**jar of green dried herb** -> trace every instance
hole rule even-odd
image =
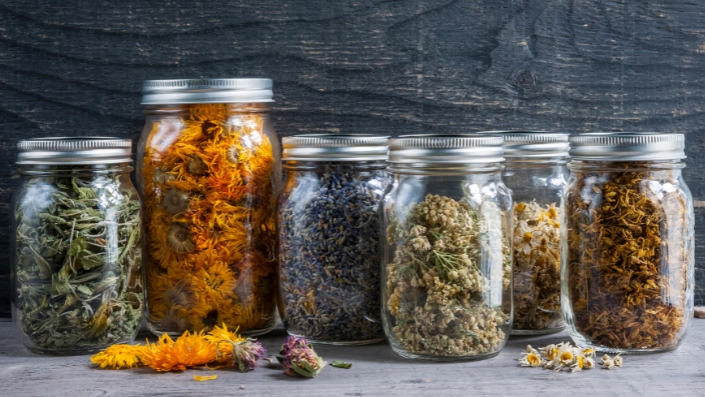
[[[389,170],[393,179],[383,199],[382,296],[384,331],[394,351],[403,357],[439,361],[483,359],[497,355],[510,335],[512,307],[511,294],[511,218],[512,200],[509,191],[502,181],[503,141],[502,136],[458,135],[418,135],[390,139]]]
[[[569,333],[578,346],[609,352],[646,353],[675,349],[683,338],[693,315],[694,283],[694,220],[692,196],[682,177],[685,137],[681,134],[633,133],[589,133],[570,137],[571,177],[563,195],[561,232],[564,243],[562,251],[562,309]]]
[[[569,172],[566,166],[568,159],[568,134],[532,131],[489,131],[482,134],[498,134],[504,137],[505,168],[502,175],[504,183],[511,190],[514,204],[512,213],[513,221],[513,272],[512,276],[513,292],[513,321],[512,334],[526,335],[555,333],[564,328],[560,304],[560,197],[569,177]]]
[[[36,353],[59,354],[84,354],[98,351],[112,344],[133,341],[139,328],[143,309],[141,202],[129,176],[131,169],[131,141],[127,139],[92,137],[88,138],[42,138],[19,141],[17,162],[20,183],[11,203],[11,253],[12,315],[26,348]]]
[[[379,244],[380,222],[378,210],[382,195],[388,183],[385,160],[387,156],[387,137],[367,135],[300,135],[283,138],[283,160],[286,173],[286,183],[278,205],[279,267],[279,284],[278,306],[285,328],[289,334],[308,338],[310,342],[343,345],[359,345],[377,342],[384,339],[380,315],[380,269]]]

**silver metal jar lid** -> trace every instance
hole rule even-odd
[[[572,160],[628,161],[653,160],[673,160],[685,158],[684,148],[685,138],[683,134],[675,133],[585,133],[570,137],[570,155]]]
[[[504,137],[504,156],[508,161],[517,160],[521,158],[531,159],[546,158],[557,158],[568,157],[569,153],[569,144],[568,140],[569,134],[540,131],[483,131],[478,134],[483,134],[500,135]]]
[[[387,145],[388,137],[382,136],[358,134],[306,134],[282,138],[283,149],[282,160],[287,161],[369,161],[386,160],[388,151]]]
[[[264,78],[223,78],[219,79],[185,79],[163,80],[144,80],[142,90],[143,96],[141,104],[145,105],[174,104],[230,103],[250,103],[273,102],[272,80]]]
[[[123,139],[107,137],[58,137],[54,138],[38,138],[19,141],[17,146],[19,151],[16,164],[23,165],[62,165],[75,164],[79,165],[102,164],[110,164],[131,162],[132,148],[132,143],[130,139]]]
[[[422,164],[427,163],[436,164],[468,164],[493,163],[503,161],[503,136],[494,136],[468,135],[460,134],[458,135],[408,135],[390,139],[389,144],[390,152],[388,161],[393,164]]]

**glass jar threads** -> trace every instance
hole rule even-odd
[[[283,161],[286,172],[285,185],[278,208],[280,284],[279,311],[288,334],[306,337],[310,342],[349,345],[373,343],[384,339],[380,313],[380,265],[379,244],[380,222],[378,210],[382,195],[388,183],[386,171],[387,138],[368,135],[300,135],[283,139]]]
[[[275,199],[280,181],[279,144],[269,119],[272,82],[268,79],[145,80],[143,88],[146,122],[139,145],[137,181],[145,200],[148,256],[146,262],[147,322],[152,332],[180,335],[184,330],[200,331],[224,324],[247,335],[261,334],[271,329],[276,321]]]
[[[42,138],[19,141],[18,163],[21,180],[11,203],[12,308],[14,321],[26,347],[36,353],[63,354],[87,354],[103,349],[112,344],[132,341],[137,334],[141,320],[143,303],[142,272],[141,201],[130,180],[131,141],[114,138]]]
[[[693,314],[694,258],[694,221],[692,197],[681,175],[684,144],[683,134],[629,133],[592,133],[570,137],[571,177],[563,195],[561,231],[565,240],[562,252],[562,307],[569,334],[579,346],[610,352],[644,353],[675,349],[684,335]]]
[[[439,361],[488,358],[499,353],[509,336],[511,321],[511,197],[501,178],[502,136],[454,135],[416,135],[390,139],[389,170],[393,179],[383,199],[383,225],[382,286],[383,322],[385,333],[394,351],[404,357]]]
[[[512,192],[513,204],[513,319],[512,334],[546,334],[561,331],[564,327],[561,311],[560,288],[560,197],[570,175],[566,166],[568,158],[568,134],[547,132],[511,131],[491,132],[487,134],[501,134],[504,138],[505,168],[502,175],[504,183]]]

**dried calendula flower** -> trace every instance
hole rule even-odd
[[[505,288],[509,288],[511,271],[511,251],[509,242],[504,236],[501,222],[503,213],[494,202],[486,201],[473,208],[467,201],[429,194],[424,200],[409,209],[405,219],[396,219],[392,215],[388,235],[389,243],[393,250],[394,261],[386,266],[386,315],[392,324],[391,331],[403,350],[415,354],[435,356],[475,356],[497,351],[505,339],[509,317],[502,303]]]
[[[256,368],[258,359],[264,355],[265,351],[261,344],[253,339],[245,338],[234,332],[228,330],[227,325],[223,324],[221,328],[217,326],[207,334],[202,331],[198,333],[192,333],[186,331],[174,341],[168,334],[164,334],[154,343],[148,343],[144,346],[136,345],[114,345],[91,357],[91,361],[102,368],[110,368],[114,369],[131,368],[141,365],[148,366],[160,372],[183,370],[216,362],[220,364],[226,363],[242,372],[248,371]]]
[[[138,354],[140,350],[140,345],[117,344],[109,347],[103,351],[98,353],[91,357],[91,363],[101,366],[99,368],[123,369],[127,369],[136,367],[139,365],[140,361]]]
[[[680,339],[687,316],[686,311],[689,262],[691,258],[688,236],[688,202],[673,169],[649,170],[647,165],[635,163],[630,165],[614,164],[621,171],[599,172],[581,168],[573,171],[573,181],[566,192],[567,263],[566,276],[574,329],[594,345],[615,349],[654,349],[675,347]],[[638,168],[642,170],[632,171],[627,168]]]
[[[534,330],[555,329],[564,326],[560,308],[560,252],[559,209],[553,204],[542,207],[535,202],[521,202],[515,205],[514,213],[513,258],[514,317],[513,330]]]

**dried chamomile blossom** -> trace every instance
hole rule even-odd
[[[536,367],[540,366],[546,369],[551,369],[557,372],[564,370],[568,370],[571,372],[577,372],[586,369],[591,369],[595,367],[594,355],[595,353],[594,349],[588,348],[584,349],[573,346],[568,342],[564,342],[557,345],[553,344],[537,349],[533,349],[529,344],[526,350],[522,353],[523,357],[518,360],[521,366],[525,366]],[[602,362],[604,367],[605,360],[609,359],[609,356],[604,356]],[[609,360],[611,365],[615,365],[613,361]],[[534,358],[535,354],[539,357]]]
[[[601,363],[602,367],[609,370],[614,369],[618,367],[622,367],[623,363],[623,359],[620,352],[620,354],[619,354],[613,358],[606,354],[601,358]]]
[[[502,223],[503,212],[493,202],[483,202],[475,209],[468,202],[435,195],[427,195],[425,200],[411,207],[405,219],[397,219],[394,211],[389,210],[391,222],[387,237],[395,259],[386,267],[386,311],[394,337],[401,347],[410,353],[437,356],[474,356],[497,351],[505,339],[509,317],[501,303],[510,282],[511,270],[511,251],[509,241],[503,236]]]
[[[285,374],[289,376],[300,376],[308,378],[313,378],[321,371],[326,364],[321,357],[317,355],[306,339],[300,337],[288,336],[281,348],[280,353],[277,357],[278,361],[283,364]]]
[[[559,209],[553,204],[542,207],[535,202],[525,203],[521,202],[514,206],[513,261],[514,315],[513,330],[538,330],[559,328],[564,326],[560,309],[560,256]]]

